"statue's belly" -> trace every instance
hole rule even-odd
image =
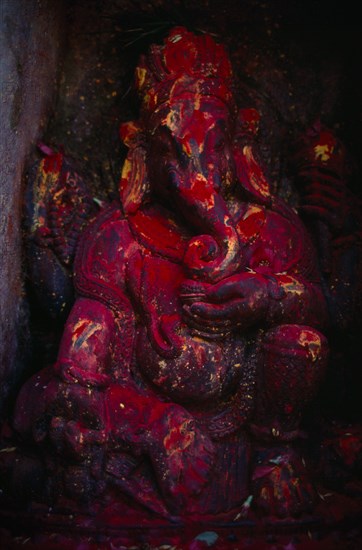
[[[177,355],[175,349],[173,355],[165,353],[160,354],[151,343],[145,328],[139,328],[136,346],[136,356],[139,371],[150,380],[164,393],[173,399],[181,402],[193,400],[204,401],[221,398],[236,387],[242,375],[242,370],[245,346],[242,340],[234,336],[225,337],[222,342],[209,340],[191,335],[186,327],[182,327],[178,336]]]

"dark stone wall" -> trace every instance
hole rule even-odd
[[[43,132],[55,97],[59,69],[64,10],[63,2],[28,0],[2,0],[0,8],[1,22],[1,52],[0,75],[1,86],[0,187],[0,400],[1,410],[5,406],[8,393],[21,374],[27,352],[27,315],[23,297],[23,284],[21,242],[22,176],[28,155],[34,151],[34,145]]]

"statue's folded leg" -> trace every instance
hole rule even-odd
[[[131,475],[133,467],[142,459],[148,460],[154,474],[150,474],[157,484],[159,492],[168,505],[178,511],[190,497],[199,493],[208,481],[213,461],[213,445],[197,424],[193,416],[180,406],[160,399],[150,390],[143,390],[137,386],[131,375],[130,366],[120,360],[115,340],[122,339],[112,313],[105,305],[87,298],[77,300],[68,320],[63,336],[58,359],[55,365],[37,374],[23,387],[17,403],[13,425],[22,437],[42,442],[46,450],[58,457],[60,464],[67,463],[65,489],[68,494],[76,499],[87,497],[84,493],[85,478],[89,478],[90,492],[95,484],[101,490],[104,480],[101,472],[98,480],[99,463],[112,461],[109,469],[114,473],[126,469],[126,476]],[[71,476],[84,480],[80,483],[75,483]],[[77,476],[69,473],[77,470]],[[127,485],[128,494],[132,489]]]
[[[214,450],[213,445],[207,435],[202,432],[193,416],[182,407],[176,404],[161,401],[151,393],[144,393],[134,386],[126,386],[114,385],[107,390],[106,400],[108,411],[108,417],[111,428],[110,436],[112,450],[121,452],[128,449],[136,456],[142,455],[149,459],[153,469],[159,490],[169,508],[175,512],[185,511],[184,507],[190,497],[197,495],[209,480],[213,462]]]
[[[307,326],[295,325],[282,325],[269,330],[264,336],[262,346],[263,361],[255,415],[251,430],[255,439],[255,451],[253,482],[254,493],[259,507],[267,513],[283,517],[299,515],[310,510],[314,497],[314,492],[303,461],[294,442],[303,436],[300,427],[301,416],[305,408],[317,391],[326,366],[328,354],[328,347],[326,339],[320,332]]]

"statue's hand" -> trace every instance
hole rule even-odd
[[[253,272],[245,272],[227,278],[214,285],[191,281],[184,283],[181,290],[181,298],[184,303],[183,309],[186,322],[192,328],[203,331],[209,330],[216,333],[221,333],[226,330],[230,330],[236,326],[244,328],[250,327],[265,315],[268,309],[270,296],[267,279],[261,275]]]

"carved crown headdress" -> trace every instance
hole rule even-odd
[[[163,45],[151,45],[148,54],[141,57],[140,62],[136,69],[136,87],[142,99],[142,114],[152,113],[163,105],[171,104],[179,99],[198,94],[216,97],[227,104],[233,102],[232,85],[232,70],[230,61],[223,45],[217,44],[209,34],[196,35],[182,27],[177,27],[171,30]]]

